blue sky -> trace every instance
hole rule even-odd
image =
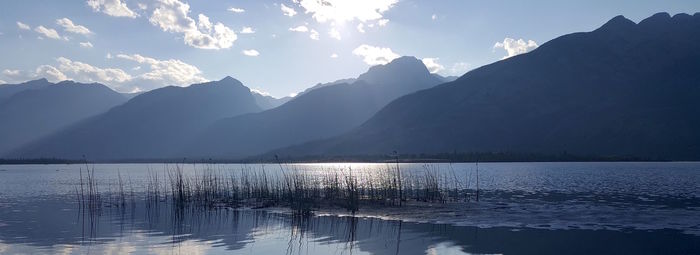
[[[381,64],[400,55],[410,55],[423,59],[431,71],[444,75],[460,75],[469,70],[510,56],[531,50],[545,42],[564,34],[595,29],[614,16],[621,14],[636,22],[657,12],[690,13],[700,12],[700,0],[679,1],[497,1],[437,0],[432,1],[400,0],[325,0],[331,5],[320,5],[318,0],[250,1],[118,0],[28,1],[2,1],[0,11],[0,83],[13,83],[44,77],[54,81],[68,79],[84,82],[101,82],[121,92],[149,90],[167,85],[184,85],[210,80],[217,80],[229,75],[240,80],[247,86],[278,97],[293,94],[317,83],[358,76],[372,65]]]

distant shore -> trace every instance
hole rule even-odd
[[[81,164],[142,163],[176,163],[199,164],[258,164],[265,163],[269,164],[327,163],[444,163],[503,162],[623,162],[659,162],[682,161],[694,161],[698,159],[665,159],[628,156],[580,156],[563,153],[556,155],[532,154],[498,153],[480,153],[458,154],[409,154],[396,156],[390,155],[333,156],[278,157],[272,156],[251,157],[246,159],[202,158],[156,159],[127,159],[105,160],[44,158],[32,159],[0,159],[0,165],[37,164]]]

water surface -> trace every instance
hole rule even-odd
[[[97,212],[81,210],[74,199],[82,165],[34,165],[0,166],[0,254],[73,253],[200,254],[204,253],[239,254],[580,254],[700,254],[700,163],[498,163],[478,164],[482,201],[439,205],[392,208],[362,208],[356,216],[337,216],[349,214],[339,210],[319,211],[314,217],[295,217],[283,211],[221,208],[187,208],[175,209],[166,204],[154,208],[137,199],[131,206],[123,208],[107,207]],[[147,173],[164,173],[174,165],[150,164],[100,164],[87,166],[94,169],[102,192],[116,191],[119,174],[129,183],[128,187],[136,193],[144,192]],[[185,173],[193,175],[200,171],[265,171],[271,175],[292,168],[317,173],[334,168],[350,168],[360,172],[396,166],[389,164],[210,165],[188,165],[180,165]],[[406,174],[429,170],[442,172],[474,187],[477,165],[473,164],[400,164],[400,170]]]

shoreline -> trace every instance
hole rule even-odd
[[[267,164],[334,164],[357,163],[363,163],[378,164],[389,163],[393,164],[398,163],[404,164],[409,163],[440,164],[459,163],[595,163],[599,162],[620,163],[671,163],[694,162],[700,162],[700,160],[682,160],[636,159],[598,159],[576,160],[477,160],[470,161],[468,160],[456,160],[456,161],[432,159],[419,159],[393,160],[361,160],[299,161],[287,161],[283,162],[269,161],[246,161],[226,160],[196,161],[152,160],[120,160],[88,161],[66,160],[43,161],[29,160],[8,160],[0,159],[0,165],[63,165],[98,164],[211,164],[215,165],[220,164],[239,164],[244,165]]]

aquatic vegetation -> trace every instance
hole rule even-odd
[[[441,171],[437,165],[426,164],[421,171],[401,171],[398,164],[394,165],[389,164],[382,169],[354,169],[350,167],[336,167],[319,170],[305,169],[297,165],[290,166],[279,163],[279,170],[254,169],[248,165],[241,165],[239,169],[220,169],[214,164],[203,165],[202,169],[185,172],[180,164],[168,165],[162,175],[149,169],[145,183],[143,198],[149,207],[166,202],[181,208],[193,206],[206,208],[221,207],[237,208],[242,207],[255,208],[284,207],[299,215],[309,215],[316,209],[342,208],[354,213],[366,206],[402,206],[408,203],[429,203],[470,202],[477,191],[469,189],[469,177],[461,181],[453,171]],[[119,172],[115,192],[108,191],[106,195],[109,199],[103,202],[94,177],[95,168],[88,168],[86,179],[81,175],[77,193],[80,203],[93,210],[102,205],[121,207],[127,206],[127,201],[134,201],[133,185],[129,178],[130,192],[127,192],[126,183]]]

